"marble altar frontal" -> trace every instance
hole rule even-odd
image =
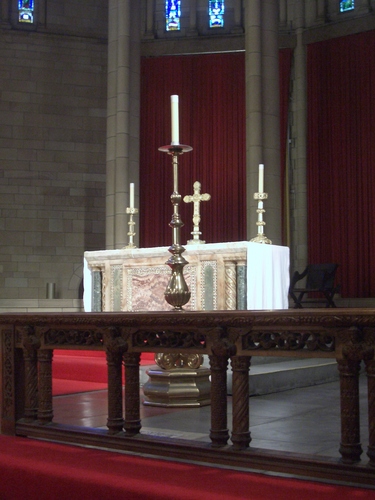
[[[189,310],[281,309],[288,309],[289,269],[289,247],[246,242],[231,242],[208,244],[186,245],[183,255],[188,263],[184,268],[184,277],[191,293],[191,299],[184,309]],[[85,252],[84,257],[84,311],[144,311],[171,310],[171,306],[165,301],[164,294],[172,271],[166,263],[170,255],[167,247],[156,247]]]

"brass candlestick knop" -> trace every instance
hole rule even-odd
[[[179,206],[181,202],[181,196],[178,192],[178,158],[185,152],[191,151],[192,147],[184,145],[169,145],[158,148],[161,151],[166,152],[172,156],[173,176],[173,192],[171,196],[171,201],[173,205],[173,212],[172,219],[169,225],[172,229],[172,244],[168,251],[172,254],[166,263],[172,270],[172,274],[169,281],[164,295],[167,302],[176,310],[182,310],[182,306],[188,303],[191,295],[183,275],[183,268],[188,263],[182,255],[185,249],[180,243],[180,228],[184,225],[179,214]]]
[[[138,214],[138,210],[139,209],[127,207],[129,208],[126,208],[126,213],[130,215],[128,223],[129,229],[128,233],[126,234],[129,236],[129,240],[128,244],[125,248],[127,249],[136,248],[136,246],[134,243],[134,237],[136,234],[134,230],[135,226],[135,222],[133,219],[133,215]]]
[[[272,244],[272,241],[265,236],[264,231],[264,227],[266,223],[263,219],[263,214],[265,213],[265,209],[263,207],[263,200],[266,200],[268,198],[268,194],[263,192],[254,193],[254,199],[258,199],[258,209],[256,210],[258,214],[258,220],[256,224],[258,228],[258,232],[257,236],[251,239],[250,242],[253,242],[265,244]]]

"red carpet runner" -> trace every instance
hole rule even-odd
[[[53,363],[53,396],[107,389],[107,367],[105,353],[102,351],[82,351],[56,350],[54,354]],[[154,364],[154,353],[143,353],[141,359],[141,365],[150,365]]]
[[[44,442],[27,438],[0,436],[0,500],[66,500],[112,500],[116,499],[137,500],[313,500],[375,500],[375,491],[306,481],[289,479],[217,468],[140,457],[105,451]]]

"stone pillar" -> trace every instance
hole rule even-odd
[[[316,5],[317,11],[316,16],[320,21],[324,21],[326,16],[326,9],[325,0],[317,0],[317,7]]]
[[[258,167],[261,162],[265,165],[265,191],[269,195],[264,204],[266,212],[264,219],[266,223],[265,234],[271,239],[274,244],[281,244],[281,199],[280,176],[280,141],[279,118],[279,55],[278,42],[279,20],[279,0],[249,0],[245,6],[245,38],[246,60],[246,116],[247,180],[247,235],[249,240],[257,234],[257,201],[253,199],[253,194],[258,188]]]
[[[196,36],[198,35],[197,24],[197,0],[190,0],[190,11],[189,28],[187,31],[187,36]]]
[[[287,6],[287,0],[280,0],[280,7],[279,17],[280,27],[285,29],[285,26],[286,28],[288,23],[287,20],[287,11],[288,13]]]
[[[154,0],[147,0],[146,5],[146,27],[145,38],[153,39],[154,37]]]
[[[4,23],[9,23],[9,0],[7,1],[4,0],[1,4],[0,8],[1,16],[1,22]]]
[[[307,148],[306,136],[307,132],[307,92],[306,69],[306,50],[302,39],[305,20],[305,10],[304,1],[295,3],[295,27],[297,42],[294,52],[295,74],[293,88],[293,127],[292,134],[293,149],[291,199],[292,213],[291,242],[292,240],[291,255],[291,270],[304,270],[308,260],[307,249]]]
[[[242,4],[241,0],[233,0],[234,16],[234,26],[231,31],[231,33],[237,34],[238,33],[243,33],[242,18]]]
[[[138,4],[129,0],[110,0],[109,5],[108,65],[108,94],[107,117],[107,160],[106,225],[106,249],[119,249],[127,245],[128,219],[126,209],[129,205],[129,182],[135,182],[135,204],[138,208],[139,150],[140,66],[140,10]]]

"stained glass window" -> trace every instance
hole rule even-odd
[[[18,18],[19,22],[32,23],[34,22],[34,0],[18,0]]]
[[[166,0],[165,4],[166,20],[166,31],[180,30],[181,5],[181,0],[172,0],[170,1]]]
[[[353,0],[341,0],[340,3],[340,12],[344,12],[346,11],[353,10],[355,7],[355,1]]]
[[[224,9],[225,11],[224,1],[213,1],[209,0],[209,24],[210,28],[221,27],[225,26],[224,25]]]

